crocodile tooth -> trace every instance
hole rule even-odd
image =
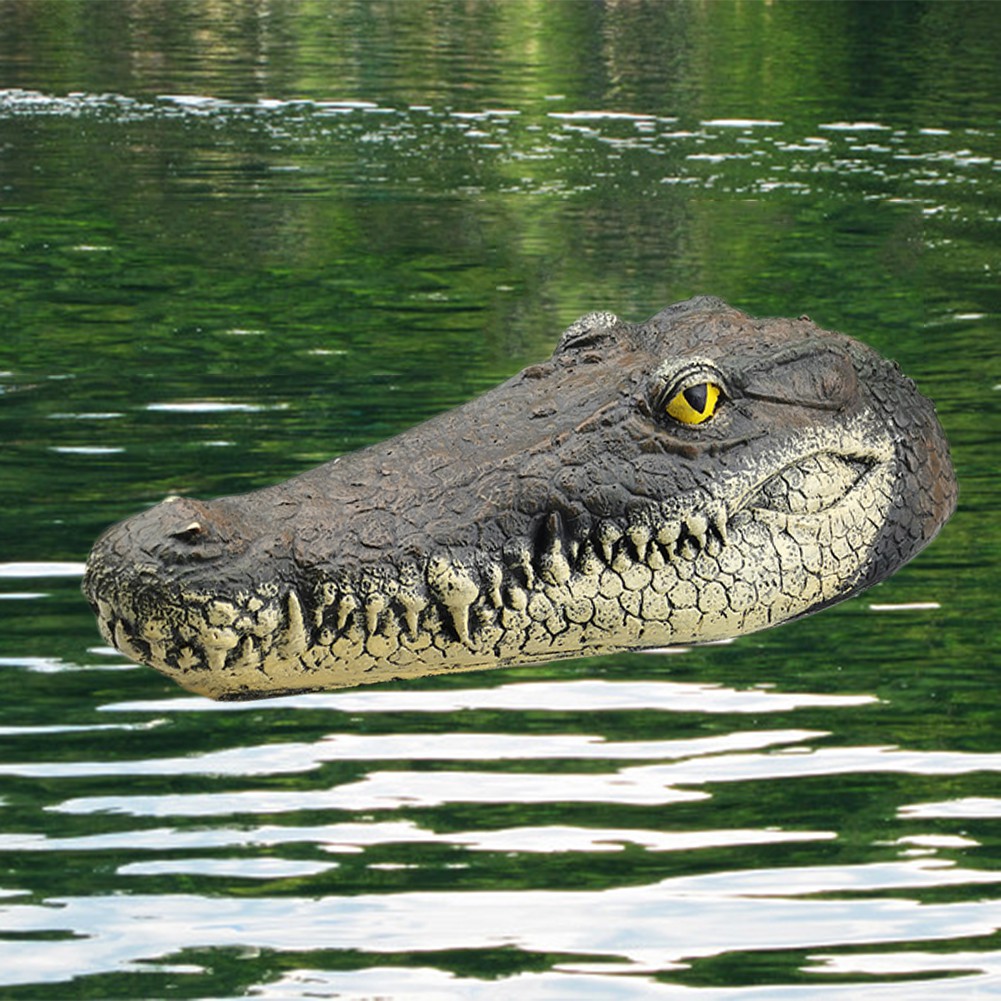
[[[525,578],[526,587],[531,590],[535,588],[535,574],[531,559],[531,555],[527,547],[523,549],[523,560],[521,565]]]
[[[287,631],[289,640],[305,648],[308,644],[308,639],[306,631],[302,607],[296,591],[291,590],[288,595],[287,609],[288,613],[288,622]]]
[[[402,608],[405,626],[411,639],[416,640],[418,634],[419,620],[421,614],[429,603],[427,595],[423,572],[418,566],[412,563],[406,563],[400,569],[399,583],[394,597]]]
[[[180,649],[176,658],[176,665],[183,671],[188,671],[202,667],[201,661],[196,652],[191,646],[185,646]]]
[[[462,564],[440,557],[436,557],[429,561],[427,572],[428,586],[450,615],[454,627],[460,641],[467,645],[471,645],[469,630],[469,609],[480,593],[480,589],[467,570]]]
[[[350,593],[345,593],[341,598],[337,605],[337,631],[342,632],[349,618],[358,607],[358,602],[356,597]]]
[[[382,594],[377,592],[370,595],[367,600],[365,606],[366,631],[368,635],[373,635],[378,631],[379,617],[380,613],[385,610],[387,603],[386,597]]]
[[[561,551],[548,553],[543,557],[542,577],[548,583],[559,586],[566,583],[571,578],[571,570],[570,565],[563,553]]]
[[[604,521],[599,526],[597,534],[597,540],[601,548],[603,558],[607,564],[611,564],[614,554],[614,546],[623,537],[623,531],[617,524],[611,521]]]
[[[681,522],[675,519],[669,519],[664,521],[658,530],[656,536],[657,541],[664,546],[670,546],[676,543],[681,534]]]
[[[563,549],[563,527],[562,520],[558,512],[553,512],[546,521],[543,536],[545,547],[539,556],[540,574],[547,583],[558,585],[566,583],[571,575],[570,567]]]
[[[223,627],[209,627],[202,632],[202,643],[208,668],[214,671],[222,670],[225,666],[227,655],[240,643],[235,630]]]
[[[524,578],[525,586],[531,590],[535,585],[535,572],[533,566],[531,552],[525,542],[513,540],[505,544],[503,551],[505,561],[511,569],[520,571]]]
[[[678,541],[681,535],[682,529],[680,521],[672,519],[664,522],[659,529],[656,535],[656,539],[664,548],[668,556],[672,561],[676,559],[678,555]]]
[[[601,572],[602,564],[591,541],[588,541],[581,547],[577,562],[578,570],[583,576],[591,576],[596,575]]]
[[[721,542],[724,546],[728,543],[727,527],[728,521],[727,512],[725,506],[721,505],[716,505],[710,511],[710,519],[712,526],[718,535]]]
[[[705,515],[698,513],[691,513],[686,520],[686,527],[689,534],[700,549],[705,547],[706,541],[706,536],[709,522]]]
[[[645,562],[647,550],[649,544],[652,536],[650,530],[646,525],[638,524],[634,524],[627,527],[627,533],[636,550],[637,558],[640,562]]]
[[[296,592],[293,590],[288,593],[287,606],[287,620],[285,628],[276,645],[280,645],[286,653],[294,655],[305,652],[309,645],[308,637],[305,625],[302,608]]]
[[[279,632],[281,621],[281,613],[280,608],[275,602],[262,607],[258,612],[253,627],[254,634],[262,641],[262,651],[266,652],[279,638]]]
[[[562,516],[559,511],[553,511],[546,517],[542,527],[542,537],[550,546],[553,540],[558,540],[561,542],[565,533]]]
[[[498,608],[502,607],[503,601],[501,591],[501,585],[503,578],[503,570],[497,563],[490,563],[486,570],[486,582],[488,586],[488,596],[491,604],[494,608]]]
[[[337,599],[337,587],[331,582],[327,581],[322,584],[318,591],[314,613],[314,623],[317,628],[321,627],[324,621],[326,608],[335,604]]]
[[[417,639],[419,618],[421,612],[427,607],[428,599],[414,587],[402,587],[395,598],[403,608],[404,620],[411,639]]]
[[[536,537],[540,556],[557,548],[562,548],[565,533],[562,518],[558,511],[553,511],[546,517],[538,528]]]

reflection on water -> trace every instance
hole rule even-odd
[[[685,960],[728,952],[830,948],[858,942],[888,944],[980,935],[992,932],[998,909],[989,903],[915,905],[879,898],[848,900],[809,899],[814,894],[836,891],[877,892],[970,882],[970,873],[955,873],[927,863],[913,862],[894,866],[829,869],[820,875],[795,869],[755,873],[745,886],[738,871],[723,885],[716,879],[683,878],[651,885],[598,891],[432,892],[361,895],[350,898],[261,897],[225,900],[187,894],[128,895],[54,901],[55,907],[18,906],[18,930],[27,934],[53,928],[53,917],[64,931],[86,926],[88,937],[37,942],[32,950],[40,965],[99,972],[131,958],[121,947],[131,928],[141,927],[149,954],[160,957],[195,948],[244,948],[257,945],[292,952],[313,949],[319,941],[375,955],[414,951],[433,954],[444,943],[456,950],[486,950],[503,943],[523,943],[536,951],[565,957],[559,965],[583,972],[595,961],[621,975],[669,968]],[[845,927],[856,929],[846,942]]]
[[[631,658],[629,676],[549,676],[546,669],[456,679],[247,703],[218,703],[174,694],[147,672],[123,665],[112,687],[94,665],[10,663],[43,705],[56,680],[76,673],[89,680],[74,719],[4,726],[0,733],[8,749],[0,768],[11,821],[0,840],[8,875],[0,913],[2,984],[65,984],[66,971],[120,991],[121,978],[140,969],[147,984],[219,983],[227,996],[255,983],[254,996],[501,997],[513,989],[532,997],[767,998],[755,978],[778,977],[793,997],[849,997],[849,988],[893,999],[941,997],[941,977],[961,976],[964,989],[989,991],[998,981],[999,957],[992,945],[1001,914],[988,844],[968,825],[998,816],[998,800],[986,794],[935,802],[928,794],[958,780],[967,791],[992,788],[1001,754],[852,741],[857,713],[889,711],[885,697],[857,691],[810,692],[661,677],[689,658],[717,659],[738,645]],[[39,874],[39,859],[60,859],[59,873]],[[54,599],[62,586],[56,576],[42,579]],[[117,689],[147,696],[107,700]]]
[[[1001,558],[996,499],[999,144],[996,15],[991,5],[882,5],[878,26],[863,5],[378,4],[209,5],[0,4],[0,297],[0,677],[0,995],[7,997],[255,997],[624,999],[927,1001],[1001,995],[996,568]],[[938,403],[960,471],[961,509],[931,550],[875,592],[816,617],[737,642],[251,703],[218,704],[187,696],[102,644],[77,588],[88,544],[109,523],[174,493],[209,496],[255,488],[392,433],[482,390],[550,351],[562,326],[592,308],[639,320],[697,291],[719,294],[754,313],[802,313],[860,336],[896,359]]]
[[[924,214],[957,217],[964,221],[993,220],[993,209],[975,197],[992,189],[998,164],[993,135],[967,129],[900,128],[874,121],[819,121],[804,134],[797,123],[751,119],[699,119],[680,125],[677,117],[607,111],[554,111],[529,115],[513,109],[471,112],[425,107],[393,107],[362,101],[262,100],[247,104],[202,97],[162,95],[148,101],[114,95],[55,95],[0,89],[0,113],[10,122],[56,118],[92,121],[96,128],[157,127],[190,132],[207,147],[221,128],[251,144],[262,141],[279,145],[287,163],[249,164],[236,157],[192,164],[170,179],[181,191],[211,181],[214,197],[261,197],[266,191],[279,190],[288,198],[316,193],[294,177],[303,173],[337,181],[340,190],[406,189],[410,196],[434,197],[441,189],[441,157],[449,157],[455,196],[575,198],[597,192],[628,191],[631,198],[658,197],[657,186],[688,186],[751,197],[781,192],[807,197],[834,191],[858,191],[861,182],[867,189],[863,200],[918,205]],[[114,246],[75,245],[73,252],[114,252]],[[943,187],[963,197],[955,200],[938,198]],[[230,332],[243,337],[264,332],[238,329]],[[201,157],[220,156],[206,147]]]

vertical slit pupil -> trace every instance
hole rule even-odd
[[[685,389],[683,393],[684,397],[687,402],[697,413],[702,414],[705,410],[708,398],[708,386],[705,382]]]

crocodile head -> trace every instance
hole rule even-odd
[[[564,333],[553,355],[478,398],[376,446],[348,454],[275,487],[207,502],[175,497],[113,527],[94,545],[83,584],[106,638],[129,657],[162,671],[189,689],[215,698],[248,698],[735,636],[794,618],[848,597],[892,573],[931,540],[955,508],[956,486],[946,443],[932,406],[895,365],[858,342],[800,319],[753,319],[716,299],[701,297],[667,308],[642,325],[604,313],[586,315]]]

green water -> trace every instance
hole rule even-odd
[[[80,3],[0,2],[0,838],[0,998],[185,997],[739,1001],[1001,997],[1001,646],[998,626],[1001,261],[1001,15],[993,3]],[[103,647],[78,588],[82,559],[104,526],[174,492],[207,497],[266,485],[459,403],[549,353],[561,329],[584,311],[606,308],[635,321],[702,291],[759,314],[801,314],[864,339],[897,360],[938,405],[961,479],[960,510],[932,548],[888,583],[823,615],[733,643],[670,655],[631,655],[235,706],[201,701]]]

